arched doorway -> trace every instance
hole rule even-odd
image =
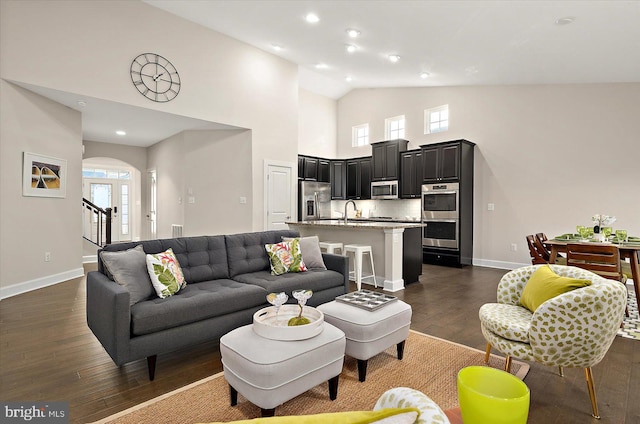
[[[141,230],[141,172],[126,162],[111,158],[101,157],[94,157],[83,160],[82,180],[83,178],[83,197],[98,206],[104,209],[111,207],[113,211],[112,220],[112,229],[111,238],[113,242],[135,241],[140,240]],[[96,215],[91,216],[84,213],[83,218],[83,229],[85,237],[92,239],[99,227],[95,225]]]

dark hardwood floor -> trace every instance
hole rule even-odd
[[[3,300],[0,304],[0,398],[4,401],[68,401],[70,405],[70,422],[77,423],[94,421],[221,371],[220,357],[217,343],[211,342],[169,354],[159,355],[155,382],[148,381],[146,361],[142,360],[120,367],[116,367],[86,325],[85,310],[85,278],[80,278]],[[590,404],[583,371],[579,369],[566,369],[564,379],[558,375],[556,369],[533,363],[525,380],[531,391],[530,423],[539,424],[606,423],[640,423],[640,341],[617,337],[603,361],[593,369],[602,420],[590,418]],[[395,294],[413,306],[412,329],[484,350],[485,342],[479,328],[478,309],[483,303],[495,301],[498,280],[507,271],[478,267],[453,268],[425,265],[420,281]],[[94,269],[96,265],[88,265],[85,269]]]

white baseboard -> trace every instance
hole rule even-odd
[[[474,258],[472,262],[474,266],[481,266],[490,268],[494,268],[511,270],[522,267],[531,265],[528,263],[519,263],[500,261],[482,259],[478,258]]]
[[[97,263],[97,255],[90,255],[86,256],[83,256],[83,264],[88,263]]]
[[[68,271],[20,283],[15,284],[5,287],[0,288],[0,299],[3,299],[56,284],[76,278],[83,277],[84,275],[84,268],[77,268]]]
[[[405,286],[404,285],[404,280],[401,278],[397,280],[386,280],[385,278],[383,285],[383,290],[385,291],[394,292],[402,290],[404,290]]]

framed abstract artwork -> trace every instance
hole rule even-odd
[[[57,197],[62,198],[66,197],[66,184],[67,164],[66,160],[36,154],[32,153],[24,152],[23,161],[23,196],[50,197]]]

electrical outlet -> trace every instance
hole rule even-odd
[[[487,210],[490,211],[496,210],[495,209],[495,204],[493,203],[488,203]]]
[[[515,243],[511,243],[511,250],[512,252],[516,252],[517,250],[517,244]]]
[[[246,204],[247,202],[247,198],[243,196],[241,196],[239,200],[240,202],[240,204]]]
[[[45,262],[47,262],[51,261],[51,253],[49,252],[45,252],[45,259],[44,257]]]

